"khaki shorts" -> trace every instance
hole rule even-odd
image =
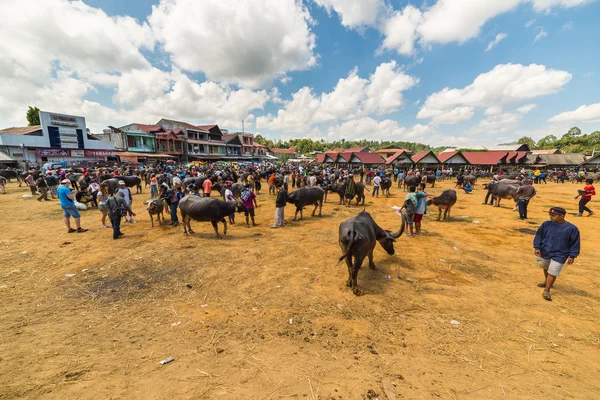
[[[540,267],[546,270],[547,270],[548,274],[549,274],[553,276],[559,276],[564,264],[550,259],[542,259],[542,262],[540,263]]]

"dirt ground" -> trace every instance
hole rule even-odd
[[[0,399],[180,399],[500,399],[509,398],[598,399],[600,395],[600,290],[597,216],[576,218],[576,184],[537,185],[539,194],[530,204],[530,220],[522,222],[507,200],[498,208],[482,205],[484,193],[479,185],[471,196],[460,193],[450,222],[436,222],[437,211],[430,209],[423,222],[424,234],[415,238],[401,237],[396,244],[396,256],[388,256],[379,245],[375,251],[376,270],[370,270],[366,262],[358,277],[364,295],[356,298],[346,286],[346,264],[336,262],[341,253],[337,241],[338,224],[362,209],[338,207],[337,195],[330,195],[320,219],[307,212],[303,221],[291,222],[293,207],[286,207],[286,228],[269,229],[274,217],[274,197],[264,193],[258,196],[257,227],[233,226],[224,240],[216,239],[210,223],[192,223],[196,235],[185,237],[182,228],[163,226],[152,229],[142,203],[149,193],[134,195],[138,224],[123,224],[124,239],[112,241],[110,229],[101,229],[99,210],[82,211],[82,225],[91,232],[67,235],[58,201],[42,202],[21,197],[30,190],[9,182],[7,195],[0,195],[0,252]],[[557,280],[552,303],[544,300],[535,284],[543,278],[532,249],[533,234],[552,205],[564,206],[582,234],[582,254]],[[393,187],[391,197],[367,198],[366,209],[383,228],[397,230],[400,220],[390,207],[401,204],[405,193]],[[437,194],[454,184],[446,181],[427,192]],[[169,356],[176,360],[160,366],[159,362]],[[600,211],[597,201],[590,205]]]

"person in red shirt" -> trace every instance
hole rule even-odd
[[[596,195],[595,189],[593,185],[593,179],[588,178],[586,181],[586,185],[583,190],[574,199],[581,197],[579,204],[579,209],[578,216],[582,216],[584,211],[588,211],[588,216],[594,215],[594,212],[585,205],[591,200],[593,195]],[[582,193],[585,192],[585,194]]]
[[[203,183],[203,189],[204,197],[210,197],[212,185],[212,181],[210,179],[206,179]]]

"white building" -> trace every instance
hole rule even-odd
[[[114,149],[114,144],[93,138],[88,134],[84,117],[74,116],[49,112],[39,111],[41,125],[24,127],[16,127],[0,130],[0,150],[13,157],[18,161],[36,165],[41,165],[47,162],[65,162],[69,165],[78,164],[87,161],[104,161],[111,156]]]

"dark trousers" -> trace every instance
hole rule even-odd
[[[378,197],[379,192],[379,188],[381,187],[377,186],[374,186],[373,189],[372,196],[376,196],[377,195]]]
[[[581,214],[584,212],[582,211],[587,211],[589,213],[593,212],[585,205],[591,200],[581,198],[579,202],[579,214]]]
[[[519,215],[521,219],[527,219],[527,209],[529,201],[528,199],[523,198],[519,198],[518,203]]]
[[[110,219],[111,225],[113,229],[113,239],[117,239],[119,236],[121,232],[120,231],[121,217],[117,217],[119,218],[112,218]]]
[[[492,192],[488,190],[488,191],[485,198],[484,203],[485,204],[489,203],[488,202],[488,198],[489,199],[491,195],[492,198],[490,204],[493,204],[494,198]]]
[[[98,207],[97,200],[97,195],[98,191],[94,191],[93,193],[92,191],[92,201],[95,207]]]
[[[36,193],[36,186],[30,186],[30,188],[32,195],[35,195]]]
[[[41,194],[40,195],[38,198],[39,201],[44,200],[48,200],[48,188],[46,187],[40,187],[39,190]]]
[[[170,209],[171,222],[179,223],[177,214],[178,202],[176,202],[169,205]]]

